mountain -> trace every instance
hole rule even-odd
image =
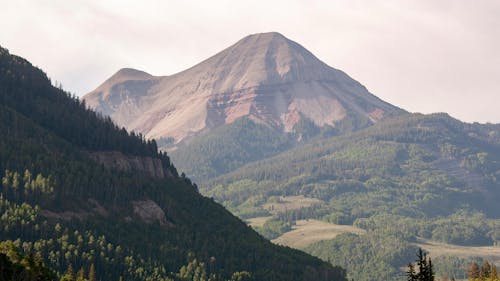
[[[500,241],[500,149],[500,124],[463,123],[444,113],[425,115],[408,113],[373,96],[363,86],[340,71],[327,66],[299,45],[274,32],[248,36],[215,56],[183,72],[168,77],[152,77],[115,84],[110,88],[98,89],[86,97],[88,104],[114,119],[127,118],[133,129],[157,140],[167,150],[180,169],[200,182],[200,191],[223,205],[240,218],[264,223],[254,228],[271,240],[288,232],[307,220],[322,220],[317,224],[343,224],[342,229],[356,229],[360,232],[337,235],[333,240],[315,242],[300,249],[348,269],[350,279],[363,281],[400,280],[403,268],[414,256],[417,247],[427,247],[426,241],[472,247],[498,245]],[[433,259],[437,272],[459,277],[457,271],[467,267],[471,262],[462,256],[443,256],[438,250],[439,256]],[[174,115],[180,118],[167,121],[173,124],[189,119],[182,127],[183,133],[155,134],[157,119],[166,120]],[[170,107],[163,107],[164,100],[172,101],[178,98]],[[158,116],[159,108],[170,108]],[[139,123],[152,125],[148,129]]]
[[[294,132],[302,120],[306,120],[321,128],[325,127],[340,128],[347,126],[354,128],[363,127],[389,116],[400,114],[404,111],[381,100],[370,93],[366,88],[343,72],[326,65],[303,47],[280,34],[275,32],[250,35],[210,58],[182,72],[169,76],[152,76],[141,71],[130,69],[122,69],[93,91],[87,94],[84,99],[89,106],[111,118],[119,125],[142,134],[148,138],[163,139],[176,143],[207,132],[222,125],[231,123],[240,118],[244,117],[282,132]]]
[[[52,86],[46,75],[27,61],[0,47],[0,175],[2,182],[0,190],[0,241],[5,241],[7,254],[0,253],[1,263],[20,271],[38,275],[38,269],[45,271],[42,260],[60,276],[65,275],[64,280],[71,280],[77,271],[91,280],[195,280],[252,280],[345,280],[344,271],[301,252],[271,244],[214,201],[199,194],[196,186],[187,178],[179,175],[167,155],[157,150],[156,143],[116,126],[111,120],[87,108],[83,102]],[[142,79],[146,74],[124,69],[122,77]],[[34,264],[24,267],[15,265],[25,260]],[[19,255],[11,252],[15,249],[22,251]]]
[[[315,219],[328,223],[354,226],[363,230],[365,234],[343,234],[329,241],[320,241],[301,249],[348,269],[349,279],[369,281],[384,280],[401,280],[401,268],[414,257],[417,246],[425,248],[427,244],[418,241],[430,241],[477,248],[494,245],[500,243],[500,208],[498,204],[500,197],[500,124],[468,124],[455,119],[444,113],[430,115],[408,114],[386,119],[370,127],[345,135],[315,140],[268,158],[250,163],[201,185],[201,192],[221,203],[234,213],[247,220],[273,218],[263,225],[261,232],[280,235],[291,229],[279,225],[293,225],[295,221]],[[456,253],[448,257],[445,251],[431,251],[432,260],[439,275],[445,273],[449,276],[463,276],[471,261]],[[474,249],[470,248],[472,255],[488,258]]]

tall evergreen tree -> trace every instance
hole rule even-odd
[[[411,263],[408,265],[407,278],[408,281],[435,281],[433,268],[431,259],[427,258],[427,254],[420,248],[417,254],[417,258],[416,263],[418,266],[418,272],[416,272],[413,264]]]
[[[479,278],[480,274],[480,272],[478,264],[476,262],[472,262],[471,266],[469,267],[468,272],[469,279],[472,279]]]
[[[406,273],[407,279],[409,281],[417,281],[417,273],[416,273],[414,265],[411,263],[408,264],[408,269]]]
[[[96,277],[95,266],[93,262],[90,266],[88,277],[89,281],[96,281]]]
[[[483,261],[480,272],[479,277],[481,280],[485,280],[490,277],[491,273],[491,267],[487,260]]]
[[[492,264],[491,263],[491,267],[490,280],[493,281],[497,280],[498,278],[497,270],[496,265]]]

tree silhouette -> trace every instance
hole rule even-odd
[[[426,253],[420,248],[417,254],[416,264],[418,267],[418,272],[415,271],[415,266],[411,263],[408,265],[407,278],[408,281],[434,281],[434,273],[431,258],[428,258]]]

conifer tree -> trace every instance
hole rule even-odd
[[[75,280],[74,275],[73,266],[72,268],[71,262],[68,266],[66,273],[62,276],[61,281],[73,281]]]
[[[407,279],[409,281],[417,281],[417,273],[415,271],[414,265],[411,263],[408,264],[408,269],[406,273]]]
[[[491,265],[491,270],[490,277],[490,281],[494,281],[498,279],[498,277],[496,265],[492,264]]]
[[[90,266],[88,277],[88,280],[91,281],[96,281],[96,277],[95,266],[93,262]]]
[[[490,277],[491,273],[491,267],[488,261],[483,261],[479,275],[479,277],[481,280],[485,280]]]
[[[473,262],[470,267],[469,266],[468,273],[469,279],[472,279],[479,278],[479,277],[480,272],[478,264],[475,262]]]
[[[85,272],[83,268],[84,267],[80,268],[81,269],[77,272],[76,281],[86,281],[85,276]]]
[[[434,281],[434,275],[432,263],[431,258],[427,259],[427,255],[420,247],[417,254],[417,258],[416,262],[418,266],[418,272],[415,272],[414,266],[411,262],[408,266],[409,268],[407,272],[407,281]]]

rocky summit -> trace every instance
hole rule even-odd
[[[292,132],[296,124],[303,118],[307,118],[319,127],[328,126],[334,127],[341,121],[348,119],[365,120],[369,123],[374,123],[386,116],[398,114],[405,111],[383,101],[372,94],[362,85],[343,72],[328,66],[299,44],[275,32],[249,35],[228,48],[200,63],[182,72],[168,76],[154,76],[138,70],[130,69],[121,69],[96,89],[84,97],[87,105],[108,116],[120,125],[151,138],[169,137],[179,142],[189,137],[205,133],[221,125],[228,124],[241,117],[247,117],[258,123],[267,125],[285,132]]]

